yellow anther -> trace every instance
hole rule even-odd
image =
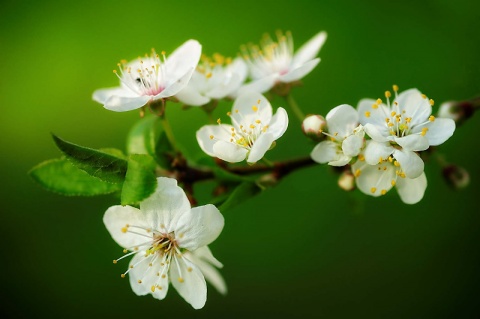
[[[219,124],[221,124],[221,119],[219,117],[217,120],[218,125]]]
[[[227,114],[226,112],[227,116],[231,116],[231,112],[227,112]]]
[[[123,249],[123,253],[127,253],[129,251],[127,249]]]
[[[252,109],[255,113],[256,112],[258,111],[258,107],[254,105],[253,107],[252,105]]]
[[[162,274],[161,277],[161,278],[165,279],[163,278],[166,278],[166,274]]]
[[[210,135],[209,138],[213,140],[214,139],[214,135]]]
[[[369,118],[371,114],[369,111],[366,111],[365,114],[366,117]]]
[[[155,292],[155,286],[151,286],[151,292]]]
[[[401,164],[397,161],[394,161],[394,165],[397,167],[401,166],[399,165]]]
[[[374,187],[372,187],[370,191],[371,191],[372,194],[376,192],[377,189]]]
[[[359,177],[361,174],[361,170],[359,169],[357,169],[354,174],[356,176],[354,177]]]
[[[391,185],[394,186],[396,185],[396,181],[395,180],[391,180]]]
[[[389,155],[388,160],[390,163],[393,162],[393,158],[390,156]]]
[[[136,281],[140,284],[142,283],[142,280],[140,280]]]
[[[114,72],[116,75],[117,71],[118,70],[113,70],[113,74]]]
[[[377,109],[378,107],[378,105],[377,104],[373,104],[372,107],[373,109]]]
[[[425,99],[428,97],[424,94],[421,94],[421,96],[424,100]]]
[[[391,92],[390,91],[386,91],[385,93],[385,97],[388,98],[392,97],[391,96]]]
[[[260,98],[258,101],[257,99],[257,104],[260,104],[261,102]]]
[[[363,161],[365,160],[365,158],[363,154],[359,154],[358,156],[358,160]]]
[[[397,92],[399,89],[400,88],[396,85],[393,85],[393,91]]]
[[[125,278],[125,274],[121,274],[121,278]]]
[[[406,174],[403,172],[402,172],[398,175],[402,178],[406,178]]]
[[[405,117],[405,121],[408,123],[410,123],[412,119],[411,117],[407,117],[406,119]]]
[[[387,190],[386,189],[382,189],[381,191],[381,195],[385,195],[387,192]]]
[[[381,103],[382,105],[382,101],[380,98],[376,100],[376,104],[380,105]]]
[[[394,123],[390,122],[391,123],[388,123],[389,128],[390,127],[394,126]]]
[[[126,233],[128,230],[128,226],[124,226],[126,227],[121,228],[122,233]]]
[[[166,51],[161,51],[161,55],[166,55]]]
[[[237,135],[235,133],[231,133],[231,136],[234,137]]]
[[[429,118],[430,123],[431,122],[435,121],[435,118],[432,114]]]
[[[434,104],[434,100],[432,99],[430,99],[429,102],[432,107]]]
[[[236,108],[235,113],[238,113],[240,111],[237,109]]]
[[[211,78],[212,77],[212,73],[210,72],[209,72],[204,76],[207,78]]]
[[[178,280],[181,284],[182,283],[184,282],[184,279],[181,277],[179,277]]]
[[[113,260],[113,264],[117,264],[117,260]]]
[[[149,267],[152,267],[154,265],[151,263],[149,263]]]
[[[392,117],[396,115],[396,112],[394,111],[392,111],[391,114]]]
[[[262,122],[259,120],[255,120],[255,123],[260,124]]]
[[[383,162],[383,157],[379,157],[379,163]]]
[[[386,118],[385,120],[387,124],[388,123],[390,122],[390,118]]]
[[[193,269],[190,267],[188,267],[187,270],[188,272],[192,272]]]

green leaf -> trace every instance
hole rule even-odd
[[[218,209],[223,213],[229,210],[245,201],[245,200],[258,194],[261,190],[257,184],[252,182],[243,182],[235,188],[235,189],[230,195],[226,201]]]
[[[76,167],[66,159],[55,159],[41,163],[30,170],[29,175],[46,190],[66,196],[92,196],[112,193],[121,190],[121,184],[117,184],[107,183],[86,173],[86,172]]]
[[[158,131],[161,129],[159,125],[156,117],[152,116],[148,116],[139,120],[132,128],[129,133],[127,137],[127,142],[126,146],[128,154],[148,154],[154,156],[155,154],[155,143],[158,137]]]
[[[157,117],[151,116],[150,117],[146,117],[137,122],[131,130],[127,138],[127,152],[130,154],[148,154],[152,156],[160,166],[167,169],[171,167],[171,161],[173,149]]]
[[[136,205],[151,195],[156,190],[157,182],[155,171],[156,164],[154,160],[150,155],[142,154],[131,154],[128,160],[128,167],[123,186],[121,196],[121,205]]]
[[[52,134],[54,140],[57,146],[72,164],[94,177],[95,177],[105,182],[122,184],[127,170],[127,161],[123,159],[105,152],[77,145],[63,140]]]

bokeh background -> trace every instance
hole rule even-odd
[[[345,193],[336,186],[336,175],[326,166],[310,167],[289,176],[277,187],[267,191],[227,213],[225,230],[211,247],[216,257],[224,263],[223,273],[230,290],[225,298],[210,288],[205,308],[196,312],[171,288],[165,301],[135,296],[126,281],[119,278],[128,262],[113,265],[111,261],[121,255],[121,249],[112,241],[101,220],[105,210],[118,202],[114,197],[66,198],[42,190],[27,175],[28,170],[41,161],[60,156],[51,139],[50,132],[84,146],[124,148],[125,136],[138,117],[138,112],[112,113],[90,99],[94,89],[118,85],[112,71],[120,59],[131,59],[152,49],[171,51],[191,37],[200,41],[206,54],[217,52],[234,57],[243,43],[257,42],[265,31],[292,30],[297,48],[320,30],[328,30],[329,38],[320,53],[322,61],[293,94],[305,112],[325,114],[334,106],[345,103],[355,105],[363,97],[378,97],[394,83],[405,89],[415,86],[437,102],[467,99],[480,94],[480,31],[479,4],[473,0],[378,1],[138,1],[3,1],[0,13],[0,175],[2,180],[0,230],[2,245],[0,314],[7,317],[124,317],[229,318],[256,317],[393,318],[475,318],[480,316],[480,278],[478,162],[480,143],[478,136],[479,116],[474,117],[440,148],[449,161],[467,168],[471,176],[471,185],[463,191],[453,191],[443,182],[438,164],[431,162],[426,167],[429,184],[423,201],[411,207],[402,203],[394,191],[378,200],[355,193]],[[184,111],[172,104],[168,110],[177,138],[193,155],[201,153],[193,134],[207,119],[199,109]],[[292,115],[289,129],[268,157],[273,161],[308,154],[313,146],[301,134],[298,121]],[[276,99],[273,106],[286,106],[282,99]]]

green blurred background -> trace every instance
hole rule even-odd
[[[464,191],[452,191],[442,180],[438,164],[430,162],[426,168],[429,184],[424,200],[415,206],[403,205],[394,191],[379,199],[341,191],[336,185],[336,176],[327,166],[315,166],[290,175],[279,185],[226,214],[226,225],[221,236],[211,247],[216,257],[224,263],[223,273],[230,289],[225,298],[210,287],[206,307],[196,312],[171,288],[165,301],[135,296],[126,280],[119,279],[128,262],[113,265],[111,261],[121,255],[121,249],[112,241],[101,220],[106,208],[117,203],[114,197],[68,198],[45,192],[27,176],[27,171],[41,161],[60,156],[51,139],[50,132],[84,146],[124,148],[125,135],[138,117],[138,112],[112,113],[90,99],[94,89],[118,85],[112,71],[120,59],[132,59],[154,48],[170,52],[190,37],[201,41],[205,53],[235,56],[242,43],[257,42],[263,33],[291,29],[297,48],[320,30],[328,31],[329,38],[320,53],[322,61],[293,94],[305,112],[326,114],[330,108],[343,103],[355,105],[362,97],[379,97],[395,83],[402,89],[416,87],[438,102],[471,98],[480,93],[479,3],[471,0],[387,1],[136,1],[3,1],[0,13],[0,107],[1,177],[3,185],[0,229],[3,243],[1,269],[1,313],[9,317],[122,317],[235,318],[240,317],[411,318],[475,318],[480,315],[479,232],[480,218],[478,214],[479,142],[475,128],[480,122],[478,115],[462,127],[441,148],[448,160],[469,169],[472,184]],[[194,155],[201,153],[193,134],[207,119],[198,108],[186,112],[171,104],[168,110],[177,138]],[[313,146],[300,133],[298,121],[291,115],[290,128],[268,157],[275,161],[309,153]],[[279,98],[273,106],[286,106]]]

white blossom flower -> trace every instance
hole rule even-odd
[[[196,135],[198,143],[204,152],[211,156],[220,158],[225,161],[233,163],[242,161],[246,159],[248,163],[254,163],[260,160],[264,155],[272,146],[276,140],[282,136],[288,127],[288,115],[284,108],[279,107],[275,115],[272,116],[272,108],[269,102],[263,95],[256,93],[248,93],[238,97],[235,101],[231,112],[226,113],[231,117],[232,125],[222,124],[219,118],[218,125],[207,125],[198,130]]]
[[[452,135],[455,129],[455,122],[450,119],[436,119],[432,114],[433,100],[429,100],[416,89],[410,89],[397,95],[398,87],[394,85],[396,97],[392,104],[389,99],[391,94],[388,90],[385,94],[387,101],[387,105],[383,104],[381,100],[364,99],[359,102],[358,109],[360,117],[360,122],[364,127],[365,131],[372,139],[365,150],[365,159],[368,164],[373,165],[380,163],[391,155],[400,163],[405,174],[410,178],[415,178],[421,175],[424,169],[423,161],[416,152],[425,150],[432,146],[442,144]]]
[[[308,115],[302,122],[302,130],[304,134],[314,139],[319,139],[325,136],[322,133],[327,125],[326,121],[324,117],[320,115]]]
[[[357,162],[352,165],[352,171],[356,179],[357,187],[365,194],[376,197],[386,194],[391,188],[395,186],[402,201],[407,204],[414,204],[418,202],[423,198],[427,185],[427,181],[424,171],[414,178],[408,178],[402,168],[399,162],[395,160],[390,156],[381,162],[375,165],[371,165],[367,163],[363,154],[360,154]],[[374,141],[369,140],[366,147]]]
[[[214,286],[222,292],[226,292],[226,287],[220,275],[214,270],[213,266],[222,266],[211,254],[207,246],[218,237],[224,226],[224,218],[215,206],[209,205],[191,208],[190,203],[182,189],[178,187],[175,179],[159,177],[156,192],[140,204],[140,209],[129,206],[112,206],[106,212],[103,219],[105,226],[115,241],[124,248],[125,255],[113,262],[116,263],[127,256],[134,255],[127,270],[122,277],[128,273],[132,290],[138,295],[152,294],[155,299],[165,299],[170,281],[182,297],[196,309],[202,308],[206,301],[206,285],[204,276],[213,282]]]
[[[219,100],[229,96],[241,86],[245,80],[248,72],[246,63],[240,58],[233,59],[224,57],[219,54],[213,54],[213,60],[202,54],[201,60],[187,86],[174,96],[181,102],[190,106],[199,106],[207,104],[212,100]]]
[[[349,163],[351,159],[359,154],[364,144],[364,134],[363,127],[358,124],[358,113],[351,105],[343,104],[334,108],[327,114],[326,119],[328,131],[322,133],[330,137],[330,140],[323,141],[316,145],[310,154],[312,159],[319,163],[327,163],[333,166],[343,166]]]
[[[298,81],[312,71],[320,61],[320,58],[315,58],[323,45],[327,38],[327,33],[323,31],[317,34],[294,53],[293,39],[291,33],[287,31],[284,36],[281,32],[277,32],[278,42],[275,42],[267,33],[259,45],[261,46],[251,45],[242,47],[243,55],[249,67],[252,82],[246,84],[239,89],[239,94],[251,91],[261,93],[268,91],[278,82],[287,83]]]
[[[164,51],[160,56],[153,49],[151,55],[130,62],[122,61],[118,65],[120,71],[120,75],[115,69],[114,72],[120,80],[120,86],[118,87],[96,90],[93,94],[93,99],[98,102],[103,104],[106,109],[119,112],[133,110],[141,107],[151,102],[173,96],[186,86],[190,79],[200,58],[201,52],[201,45],[195,40],[188,40],[183,45],[178,48],[167,58]]]

